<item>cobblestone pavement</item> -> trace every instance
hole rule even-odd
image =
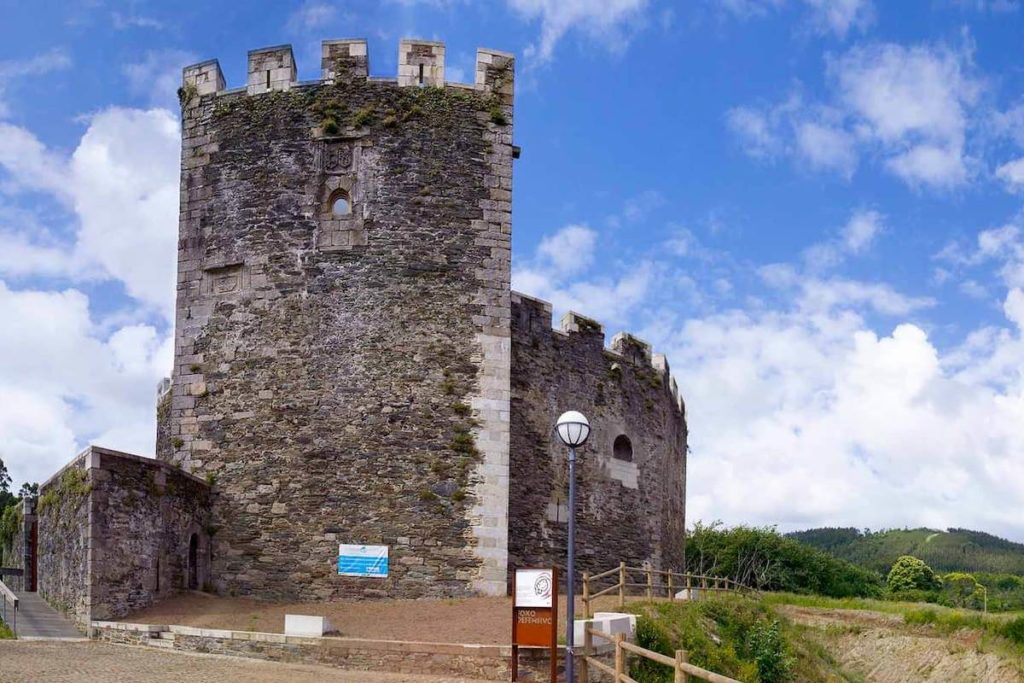
[[[201,683],[382,683],[487,683],[466,678],[349,671],[314,666],[285,664],[219,656],[168,652],[150,648],[113,645],[94,642],[70,643],[64,642],[0,641],[0,683]]]

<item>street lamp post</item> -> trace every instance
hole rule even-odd
[[[567,411],[560,416],[556,424],[556,431],[563,444],[569,448],[568,469],[569,484],[567,562],[567,591],[569,610],[569,616],[567,620],[566,653],[566,683],[575,683],[574,663],[575,565],[575,478],[576,448],[582,446],[588,439],[591,429],[587,418],[581,413],[574,411]]]

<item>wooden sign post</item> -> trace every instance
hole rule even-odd
[[[550,648],[550,683],[556,683],[557,677],[558,568],[551,568],[530,568],[516,569],[513,576],[512,592],[513,598],[511,681],[518,682],[518,646],[546,646]]]

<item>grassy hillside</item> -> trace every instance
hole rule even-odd
[[[637,629],[637,644],[672,658],[676,649],[687,650],[690,662],[719,674],[754,683],[834,683],[858,681],[863,679],[848,676],[824,649],[764,601],[732,595],[718,595],[695,601],[667,603],[635,603],[628,608],[640,616]],[[634,657],[629,657],[629,675],[640,683],[672,683],[674,678],[668,667]]]
[[[1024,575],[1024,544],[1015,543],[986,533],[962,529],[951,529],[944,531],[929,529],[893,530],[865,533],[853,528],[822,528],[786,534],[791,538],[825,551],[839,558],[885,574],[900,555],[911,555],[920,558],[935,570],[943,573],[954,571]]]

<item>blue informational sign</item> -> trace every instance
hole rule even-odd
[[[343,576],[387,578],[389,572],[388,555],[388,546],[347,545],[342,543],[339,547],[338,564],[338,574]]]

